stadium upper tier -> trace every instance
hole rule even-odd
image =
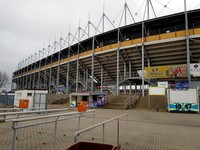
[[[78,75],[79,81],[81,81],[92,75],[92,63],[94,67],[94,71],[93,76],[99,86],[101,80],[106,83],[116,84],[117,77],[119,77],[121,81],[128,77],[134,77],[139,76],[137,71],[142,70],[142,46],[144,43],[144,66],[157,66],[179,64],[187,64],[187,55],[185,21],[185,12],[175,14],[153,19],[147,20],[144,21],[144,38],[142,38],[142,22],[135,23],[108,31],[104,33],[94,36],[94,42],[92,37],[63,49],[34,63],[33,63],[18,70],[13,73],[13,82],[19,84],[22,89],[22,83],[25,87],[25,82],[27,82],[27,87],[34,87],[32,79],[40,78],[41,84],[50,84],[50,81],[55,80],[59,69],[59,85],[66,85],[67,70],[69,69],[69,82],[72,83],[77,79],[77,65],[78,67]],[[188,29],[189,39],[190,61],[192,63],[196,63],[200,61],[200,9],[196,10],[188,11]],[[119,59],[117,56],[117,50],[119,50]],[[117,66],[119,66],[119,72],[117,72]],[[92,61],[92,56],[94,56],[94,61]]]

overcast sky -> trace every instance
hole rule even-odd
[[[70,27],[70,32],[74,35],[79,25],[84,29],[89,19],[89,15],[92,23],[97,26],[102,14],[104,7],[104,11],[111,21],[118,24],[122,13],[123,7],[125,0],[0,0],[0,71],[6,71],[10,77],[12,73],[17,69],[18,63],[22,61],[41,49],[46,48],[49,44],[52,45],[55,40],[58,41],[60,37],[66,38]],[[179,12],[184,10],[184,0],[152,0],[152,3],[158,16]],[[145,3],[143,2],[147,0],[126,0],[127,3],[136,21],[140,21],[144,14]],[[200,7],[200,0],[188,0],[188,9],[196,9]],[[107,22],[106,29],[111,29],[111,25]],[[127,18],[128,22],[132,21],[130,17]],[[153,16],[152,10],[150,14],[152,18]],[[166,4],[169,6],[163,9]]]

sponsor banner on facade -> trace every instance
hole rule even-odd
[[[198,64],[190,64],[190,74],[195,77],[199,77],[200,75],[200,63],[196,63]]]
[[[145,67],[145,77],[146,79],[159,78],[183,78],[187,77],[187,68],[186,64],[182,65],[178,65],[164,66],[159,66],[149,67]]]
[[[189,82],[187,81],[178,81],[180,82],[176,82],[175,85],[176,89],[189,89]]]

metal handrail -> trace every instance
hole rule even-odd
[[[4,116],[15,115],[17,116],[12,118],[6,118],[8,117],[4,118],[1,118],[1,120],[8,120],[12,119],[19,118],[20,115],[29,114],[37,113],[41,113],[56,112],[61,111],[65,111],[69,110],[65,108],[63,109],[55,109],[43,110],[31,111],[27,111],[13,112],[6,112],[0,113],[0,116]]]
[[[74,143],[75,143],[77,142],[77,138],[80,134],[89,130],[93,129],[102,125],[103,127],[103,142],[104,144],[105,129],[105,124],[115,120],[117,120],[117,146],[119,146],[119,118],[126,116],[126,141],[127,139],[127,128],[128,114],[124,114],[113,118],[97,124],[92,126],[76,132],[74,135]]]
[[[12,122],[16,122],[29,121],[33,120],[44,119],[61,116],[65,116],[77,114],[80,115],[78,114],[88,113],[95,112],[95,110],[89,110],[85,112],[73,112],[61,113],[49,115],[41,116],[36,116],[25,118],[21,118],[13,119],[9,120]],[[16,127],[19,128],[20,128],[20,126]]]
[[[78,118],[78,129],[76,130],[79,130],[80,126],[80,119],[82,116],[93,115],[93,125],[94,123],[94,119],[96,110],[87,110],[89,111],[81,112],[72,112],[57,114],[42,116],[33,117],[25,118],[13,119],[9,120],[13,123],[12,127],[14,131],[13,138],[12,146],[12,150],[16,150],[16,149],[17,129],[19,129],[33,126],[38,125],[49,123],[55,122],[54,140],[54,150],[56,149],[56,140],[57,126],[57,122],[60,121],[61,121],[74,118]],[[21,125],[20,126],[19,122],[31,121],[33,120],[46,119],[48,118],[55,118],[52,120],[45,120],[41,122],[25,124]],[[67,118],[64,118],[60,119],[61,116],[71,116]],[[75,115],[77,116],[72,116]]]
[[[134,104],[136,103],[138,99],[141,94],[141,91],[138,91],[133,97],[129,96],[125,101],[125,110],[129,105]],[[136,102],[135,100],[136,98]],[[132,100],[131,101],[131,99],[132,99]]]
[[[42,109],[42,110],[45,109],[44,107],[31,107],[31,108],[0,108],[0,111],[6,111],[9,110],[10,111],[11,110],[21,111],[21,110],[34,110],[34,109],[40,109],[41,110]],[[1,112],[0,112],[1,113]]]

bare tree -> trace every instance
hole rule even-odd
[[[0,87],[1,87],[7,83],[9,79],[9,78],[6,72],[4,72],[0,71]]]

